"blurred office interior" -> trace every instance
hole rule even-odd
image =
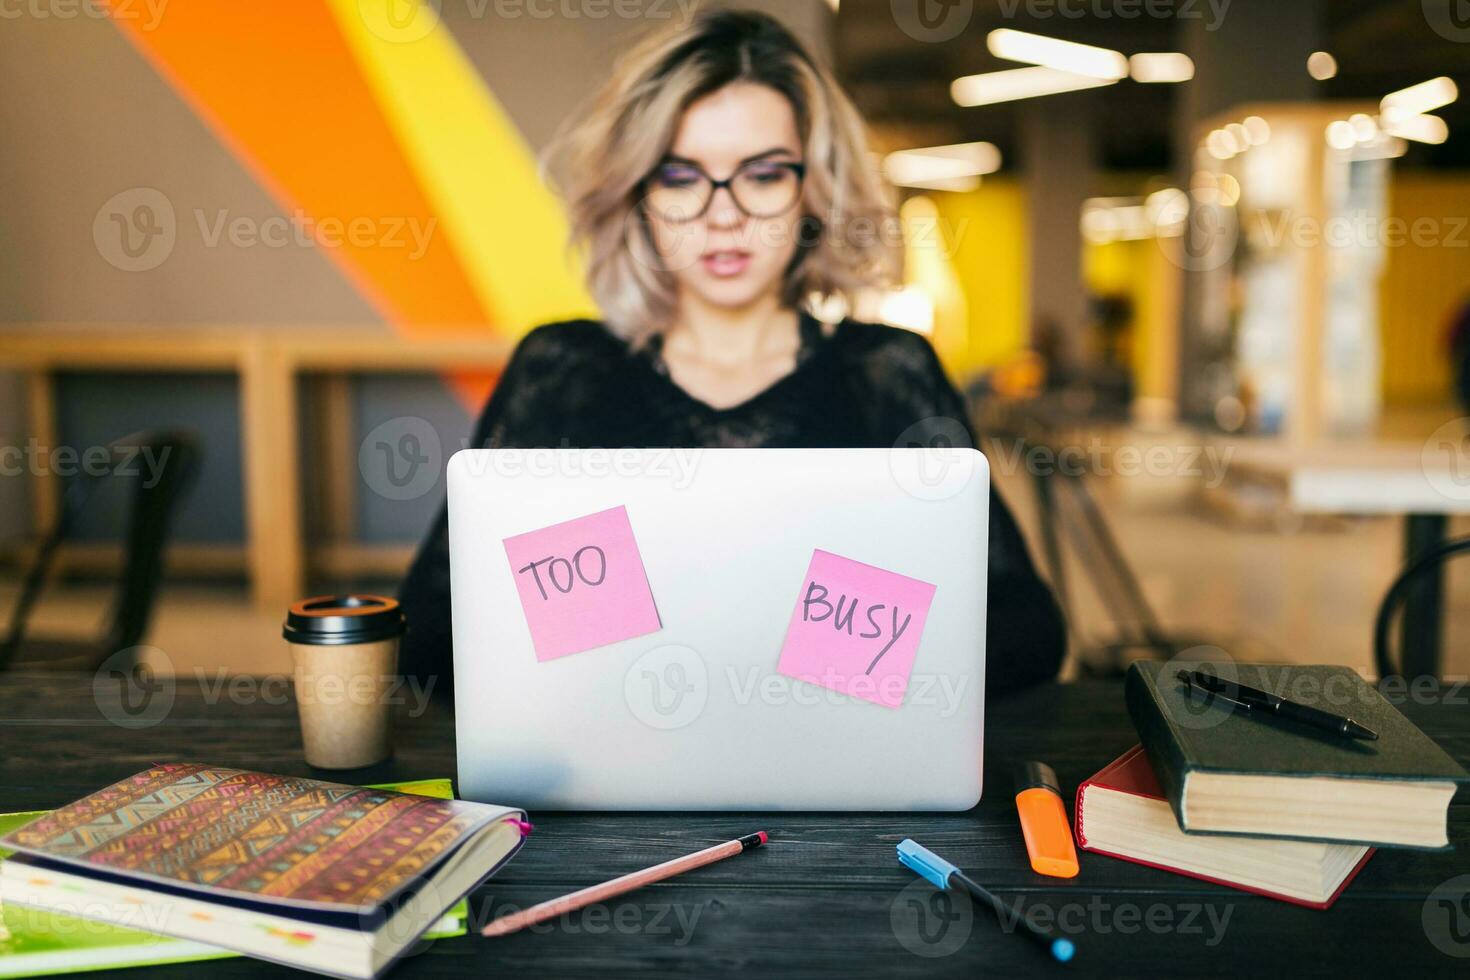
[[[1470,33],[1453,0],[966,0],[769,0],[764,4],[830,61],[870,125],[874,163],[894,185],[907,245],[903,287],[863,297],[858,313],[928,334],[984,431],[995,480],[1022,520],[1034,557],[1064,596],[1072,635],[1067,674],[1099,673],[1188,644],[1218,644],[1239,658],[1346,663],[1374,674],[1374,615],[1409,556],[1470,529],[1465,423],[1470,294]],[[108,632],[128,574],[152,581],[151,556],[134,539],[140,519],[168,525],[140,655],[158,671],[270,672],[290,666],[278,629],[288,601],[344,588],[392,591],[444,496],[442,473],[516,339],[539,322],[594,313],[564,246],[565,220],[536,163],[560,122],[593,92],[633,36],[689,14],[689,0],[455,0],[111,3],[26,0],[0,21],[0,141],[7,187],[0,208],[0,447],[0,608],[10,614],[53,529],[65,525],[28,615],[28,634],[77,638]],[[1400,645],[1450,677],[1470,672],[1470,572],[1449,562],[1441,583],[1422,582]],[[127,438],[141,431],[190,456],[176,492],[142,517],[129,481],[85,475],[118,442],[146,477],[152,459]]]

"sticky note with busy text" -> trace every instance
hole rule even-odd
[[[802,584],[781,651],[777,669],[780,674],[889,707],[901,706],[936,589],[935,585],[819,549],[814,552]]]

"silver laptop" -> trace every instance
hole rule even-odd
[[[970,449],[544,449],[460,451],[448,465],[458,771],[464,797],[543,809],[961,810],[974,806],[981,794],[989,467],[983,455]]]

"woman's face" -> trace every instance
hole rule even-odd
[[[691,298],[719,308],[740,309],[780,291],[783,274],[797,248],[801,180],[791,165],[801,163],[801,144],[792,107],[784,95],[764,85],[736,82],[692,102],[683,115],[667,155],[646,184],[644,201],[656,248],[666,268],[674,275],[681,304]],[[710,182],[734,178],[734,186],[715,190],[703,215],[693,218],[709,189]]]

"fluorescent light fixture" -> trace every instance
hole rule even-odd
[[[1211,156],[1218,160],[1229,160],[1237,151],[1233,137],[1225,129],[1215,129],[1209,133],[1205,140],[1205,146]]]
[[[987,48],[995,57],[1047,67],[1060,71],[1112,81],[1127,77],[1129,70],[1128,59],[1117,51],[1009,29],[996,29],[987,35]]]
[[[1237,178],[1228,173],[1221,173],[1217,179],[1217,185],[1218,203],[1227,207],[1234,207],[1239,201],[1241,194],[1241,187]]]
[[[1382,119],[1383,129],[1388,135],[1430,144],[1439,144],[1446,141],[1448,134],[1447,124],[1439,117],[1430,115],[1416,114],[1407,115],[1385,113]]]
[[[1188,196],[1181,188],[1169,187],[1152,193],[1145,199],[1144,206],[1145,217],[1152,226],[1157,237],[1175,237],[1181,234],[1188,216],[1190,206]]]
[[[1332,122],[1326,127],[1325,135],[1328,144],[1335,149],[1342,150],[1351,149],[1358,140],[1352,126],[1348,121],[1339,119]]]
[[[1079,220],[1079,227],[1084,239],[1095,244],[1146,239],[1153,236],[1154,226],[1145,205],[1136,198],[1092,198],[1083,202]]]
[[[1397,116],[1419,115],[1447,105],[1458,98],[1458,90],[1454,81],[1447,76],[1441,76],[1391,93],[1381,99],[1380,108],[1386,115]]]
[[[1360,142],[1372,141],[1378,134],[1378,126],[1374,118],[1363,113],[1354,113],[1348,117],[1348,121],[1354,132],[1356,139]]]
[[[1175,83],[1190,80],[1194,75],[1194,63],[1186,54],[1175,52],[1134,53],[1128,60],[1129,72],[1133,80],[1142,83]]]
[[[1380,158],[1387,159],[1403,157],[1407,151],[1407,143],[1401,138],[1388,136],[1384,136],[1372,145],[1377,152],[1368,156],[1368,159]]]
[[[883,162],[883,172],[890,181],[898,186],[931,188],[945,190],[966,190],[978,185],[980,176],[998,171],[1001,165],[1001,152],[990,142],[971,142],[896,151],[887,155]]]
[[[951,86],[951,96],[956,103],[964,108],[1080,90],[1114,84],[1116,79],[1108,80],[1037,66],[965,76],[955,79]]]
[[[911,177],[901,180],[890,179],[894,185],[925,190],[955,192],[959,193],[971,191],[980,187],[982,180],[980,176],[970,175],[969,176],[918,178]]]
[[[1323,81],[1335,77],[1338,71],[1338,66],[1336,60],[1330,53],[1323,51],[1315,51],[1307,58],[1307,71],[1313,79]]]

